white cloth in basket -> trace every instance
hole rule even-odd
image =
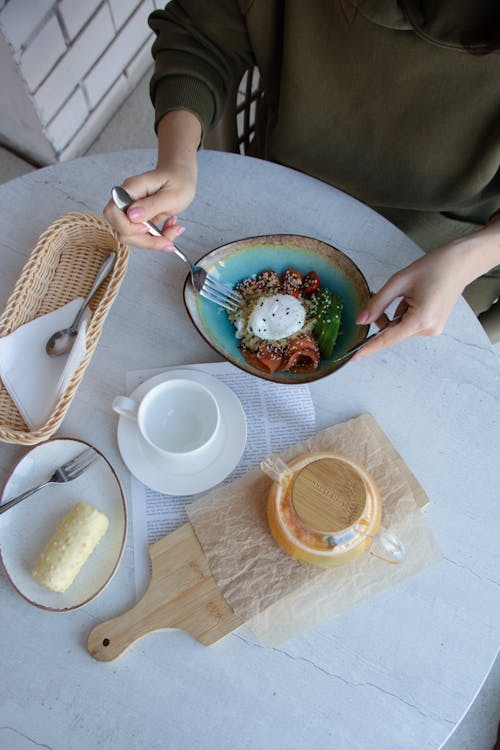
[[[81,362],[86,350],[85,342],[87,323],[92,313],[87,307],[74,344],[69,354],[53,357],[49,357],[45,350],[46,343],[52,334],[71,325],[83,301],[83,297],[78,297],[57,310],[39,317],[20,327],[7,336],[0,338],[0,376],[8,392],[30,430],[36,430],[42,428],[49,418],[69,383],[73,374]]]

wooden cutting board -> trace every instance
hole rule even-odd
[[[152,571],[150,583],[143,597],[129,610],[114,618],[100,624],[91,631],[88,638],[88,650],[95,659],[102,661],[110,661],[118,657],[136,640],[155,630],[170,628],[177,628],[189,633],[205,645],[210,645],[240,626],[242,622],[223,597],[210,571],[207,560],[189,521],[151,545],[149,549],[152,565]]]

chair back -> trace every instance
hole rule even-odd
[[[204,146],[208,149],[226,151],[235,153],[246,154],[255,133],[256,114],[258,103],[262,96],[263,91],[260,85],[260,77],[257,67],[247,69],[235,90],[228,98],[228,102],[221,119],[215,128],[205,137]]]

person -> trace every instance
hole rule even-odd
[[[264,93],[257,109],[255,137],[249,153],[300,170],[340,188],[381,213],[415,239],[427,251],[420,259],[391,276],[360,314],[356,322],[387,328],[386,309],[394,302],[401,321],[385,330],[355,355],[358,359],[412,336],[439,335],[457,299],[464,294],[478,315],[500,304],[500,7],[496,0],[330,0],[216,0],[172,0],[164,9],[153,12],[148,21],[156,36],[152,49],[155,65],[150,87],[158,139],[158,157],[155,169],[126,179],[123,184],[135,200],[125,216],[110,202],[103,212],[124,241],[138,248],[172,251],[172,242],[184,230],[177,217],[195,197],[197,178],[197,151],[220,118],[244,71],[257,65]],[[163,222],[163,238],[149,235],[142,221]]]

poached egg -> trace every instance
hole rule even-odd
[[[271,296],[263,296],[258,298],[248,318],[247,331],[252,335],[267,341],[276,341],[287,338],[298,332],[305,325],[306,311],[303,304],[294,296],[287,294],[275,294]]]

